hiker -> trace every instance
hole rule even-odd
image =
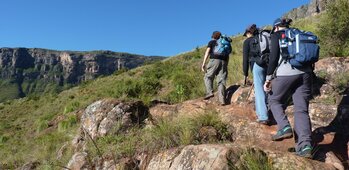
[[[231,44],[230,46],[231,38],[224,36],[223,37],[219,31],[214,31],[211,37],[212,39],[208,43],[201,69],[205,74],[204,78],[204,82],[206,87],[206,95],[203,100],[207,100],[214,97],[213,90],[213,80],[217,75],[218,93],[218,99],[221,106],[226,104],[225,98],[225,94],[227,74],[227,67],[229,59],[229,55],[231,51]],[[206,67],[206,62],[209,55],[210,59]]]
[[[261,51],[260,44],[260,38],[262,38],[259,30],[254,23],[246,28],[244,35],[248,38],[243,42],[243,71],[245,78],[245,85],[248,78],[248,72],[249,66],[253,74],[253,78],[255,97],[255,105],[257,118],[257,122],[262,123],[260,124],[268,125],[268,114],[266,101],[266,94],[264,90],[263,91],[263,86],[265,81],[266,73],[267,63],[261,60],[261,55],[265,55],[269,54],[269,48]],[[269,42],[265,38],[261,40]]]
[[[277,18],[273,24],[273,33],[271,36],[271,50],[270,54],[266,80],[264,86],[264,90],[270,93],[269,102],[272,113],[277,123],[278,130],[276,134],[272,136],[272,141],[280,141],[284,139],[293,137],[293,131],[285,113],[286,106],[288,100],[292,95],[292,99],[294,106],[294,125],[296,148],[296,154],[303,157],[311,158],[312,145],[311,132],[311,124],[308,110],[309,106],[309,102],[311,95],[311,89],[312,67],[311,65],[303,65],[298,67],[291,65],[291,60],[287,60],[282,57],[289,55],[289,45],[286,49],[284,45],[288,45],[290,40],[286,37],[286,33],[292,21],[291,19],[283,19]]]

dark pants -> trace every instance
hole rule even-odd
[[[304,73],[304,74],[289,76],[279,76],[272,81],[272,91],[269,99],[271,110],[276,121],[278,126],[278,130],[282,129],[286,126],[290,124],[286,115],[285,114],[286,104],[291,95],[294,106],[294,124],[296,147],[297,152],[306,145],[311,146],[311,124],[308,110],[310,97],[311,97],[311,73]]]

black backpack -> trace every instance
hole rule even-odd
[[[266,67],[267,66],[269,61],[270,47],[271,43],[270,36],[270,31],[266,30],[259,30],[258,34],[254,35],[252,42],[250,45],[250,51],[252,55],[251,60],[252,61],[253,61],[257,64],[262,67]]]

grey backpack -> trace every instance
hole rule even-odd
[[[255,35],[255,38],[253,48],[256,48],[252,50],[256,53],[253,59],[259,66],[267,66],[269,61],[269,56],[271,44],[270,32],[267,30],[259,30],[259,31],[258,35]]]
[[[266,30],[261,30],[258,35],[259,36],[258,40],[259,38],[259,42],[260,50],[261,54],[270,53],[270,46],[271,42],[270,33]]]

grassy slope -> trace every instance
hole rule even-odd
[[[126,72],[121,72],[111,76],[100,78],[65,91],[59,94],[50,94],[43,96],[36,96],[15,100],[0,104],[0,163],[16,166],[21,165],[26,162],[36,160],[48,164],[51,162],[59,163],[55,158],[57,150],[67,141],[71,141],[76,131],[78,125],[76,120],[69,112],[85,108],[86,106],[99,99],[111,97],[127,100],[140,99],[147,103],[154,99],[164,100],[170,102],[178,102],[199,97],[204,95],[203,74],[200,69],[205,47],[201,47],[187,53],[172,57],[164,61],[134,69]],[[245,37],[239,36],[233,37],[233,54],[231,54],[228,69],[228,81],[227,86],[237,83],[242,77],[242,43]],[[66,115],[67,117],[63,123],[57,128],[48,128],[48,122],[61,115]],[[309,26],[309,23],[317,21],[316,16],[315,19],[302,20],[294,25],[315,31],[315,26]],[[71,155],[69,154],[62,158],[60,164],[66,164]]]
[[[100,78],[94,81],[88,82],[58,94],[50,94],[43,96],[34,96],[21,99],[15,100],[0,104],[0,149],[2,153],[0,156],[1,163],[5,163],[15,165],[19,165],[31,160],[49,160],[54,161],[56,152],[66,141],[70,141],[76,131],[77,125],[75,119],[69,120],[67,118],[66,122],[72,122],[60,129],[52,129],[48,130],[48,122],[60,115],[67,115],[72,111],[85,108],[86,106],[99,99],[111,97],[127,100],[135,100],[140,99],[147,103],[153,99],[157,99],[172,102],[178,102],[199,97],[204,95],[203,73],[199,72],[205,48],[199,48],[187,53],[172,57],[164,61],[134,69],[126,72],[121,72],[111,76]],[[229,76],[228,85],[235,83],[242,77],[241,68],[241,46],[243,38],[240,36],[234,38],[234,54],[231,55],[231,59],[229,65]],[[63,158],[64,162],[68,160],[69,156],[67,158]]]

